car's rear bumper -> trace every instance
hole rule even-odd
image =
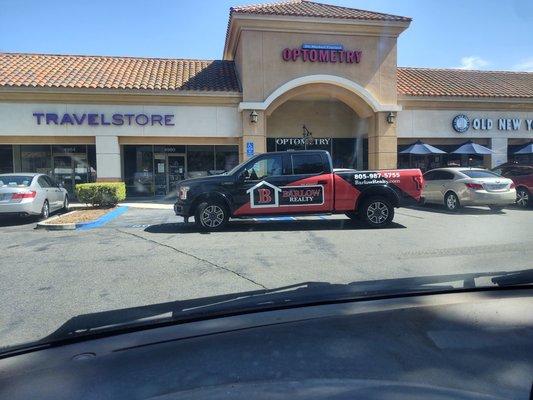
[[[504,192],[471,191],[463,193],[459,200],[462,205],[510,205],[515,203],[516,199],[516,189],[511,189],[511,190]]]
[[[34,200],[30,202],[12,203],[0,203],[0,216],[18,216],[39,215],[41,211],[41,207],[38,206]]]

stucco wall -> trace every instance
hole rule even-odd
[[[3,135],[47,136],[52,135],[77,136],[165,136],[196,137],[200,136],[211,137],[242,137],[242,119],[237,107],[223,106],[151,106],[90,104],[34,103],[0,103],[0,143]],[[105,113],[108,117],[115,113],[152,114],[174,114],[173,122],[175,126],[140,126],[136,125],[108,126],[70,125],[47,125],[43,123],[38,125],[32,113],[54,113],[62,115],[64,113],[76,113],[80,115],[84,113]]]
[[[267,137],[301,137],[303,131],[302,126],[305,125],[312,133],[314,137],[342,137],[346,138],[367,135],[368,131],[368,120],[360,118],[347,106],[343,103],[338,101],[288,101],[275,110],[267,119]]]
[[[236,61],[239,66],[243,88],[243,101],[262,101],[277,88],[286,82],[302,76],[320,74],[328,74],[346,78],[359,84],[369,91],[379,101],[384,104],[395,104],[397,99],[396,82],[396,65],[397,59],[396,38],[365,35],[334,35],[286,32],[277,32],[242,30],[239,45],[243,54],[238,54]],[[300,59],[296,61],[283,61],[282,56],[283,48],[298,48],[304,43],[333,43],[343,45],[346,50],[362,50],[362,57],[359,64],[335,63],[305,62]]]
[[[533,138],[533,129],[527,131],[526,119],[533,120],[533,112],[503,111],[486,111],[482,110],[468,111],[458,109],[456,110],[404,110],[398,113],[397,122],[397,138],[465,138],[488,138],[492,137],[513,138]],[[452,126],[453,118],[460,114],[465,114],[470,120],[470,127],[465,133],[459,133],[454,130]],[[516,130],[500,130],[498,126],[498,119],[503,118],[517,119],[521,120],[520,128]],[[472,125],[475,118],[490,118],[493,122],[493,127],[487,130],[479,129],[474,129]]]

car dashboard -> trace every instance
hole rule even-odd
[[[484,290],[442,294],[426,294],[290,308],[216,318],[103,337],[25,353],[0,360],[0,398],[13,400],[28,399],[308,399],[392,398],[397,399],[458,399],[529,398],[533,374],[533,305],[530,288],[516,289]]]

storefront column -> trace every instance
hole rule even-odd
[[[96,159],[97,181],[102,182],[116,182],[121,181],[121,161],[120,148],[118,140],[118,136],[96,136]]]
[[[508,140],[507,138],[490,138],[490,147],[495,153],[490,156],[490,167],[493,168],[503,163],[507,162]]]
[[[257,122],[252,122],[251,114],[253,110],[242,110],[243,134],[239,154],[239,158],[240,162],[250,158],[247,154],[247,147],[250,142],[254,144],[254,154],[258,154],[266,152],[266,117],[264,111],[257,110]]]
[[[396,126],[396,122],[391,124],[387,122],[387,118],[388,112],[379,112],[374,114],[373,123],[369,130],[368,139],[368,156],[369,169],[395,169],[397,166],[397,147]]]

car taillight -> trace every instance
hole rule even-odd
[[[510,185],[510,189],[515,189],[516,187],[515,183],[513,181]]]
[[[14,193],[12,196],[12,200],[19,200],[29,198],[35,198],[36,196],[36,191],[30,191],[28,192]]]
[[[472,183],[465,183],[466,187],[473,190],[482,190],[484,189],[482,184]]]

